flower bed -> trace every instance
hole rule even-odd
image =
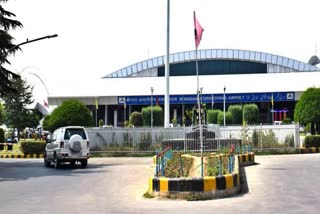
[[[189,176],[189,172],[191,168],[193,161],[193,159],[194,158],[181,155],[180,157],[180,153],[173,153],[172,157],[168,162],[166,167],[165,168],[165,177],[172,178],[184,177],[188,177]],[[181,167],[181,163],[182,161],[182,170]],[[181,160],[180,159],[181,156]]]

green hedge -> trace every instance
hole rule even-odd
[[[46,144],[45,141],[20,141],[20,145],[21,151],[25,154],[43,154],[45,151]]]
[[[306,148],[313,147],[320,147],[320,135],[315,135],[311,136],[306,136],[305,139],[305,146]]]

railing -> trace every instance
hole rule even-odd
[[[170,146],[168,147],[162,151],[158,153],[157,149],[156,152],[156,171],[155,176],[160,176],[158,175],[164,176],[164,170],[166,166],[168,161],[172,158],[172,147]]]

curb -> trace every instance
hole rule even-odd
[[[255,155],[252,151],[251,153],[243,154],[239,154],[238,157],[239,165],[242,166],[246,166],[253,165],[255,162]]]
[[[8,154],[4,155],[0,155],[0,158],[12,158],[19,159],[34,158],[44,158],[43,154]]]
[[[299,148],[299,153],[303,154],[308,153],[320,153],[320,147],[311,147],[309,148]]]

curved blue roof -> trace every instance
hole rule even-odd
[[[198,60],[232,60],[253,62],[260,63],[268,65],[268,73],[296,72],[303,72],[316,71],[320,69],[317,67],[300,61],[285,57],[272,54],[254,51],[243,50],[229,49],[206,49],[202,50],[198,50],[197,54]],[[160,56],[143,61],[126,67],[112,73],[104,77],[105,78],[133,77],[136,76],[152,76],[147,74],[148,72],[144,73],[142,72],[146,71],[151,71],[153,69],[161,67],[165,65],[165,56]],[[195,51],[188,51],[184,52],[181,52],[170,54],[170,64],[175,64],[193,61],[195,61]],[[139,73],[143,73],[143,74],[139,75]]]

